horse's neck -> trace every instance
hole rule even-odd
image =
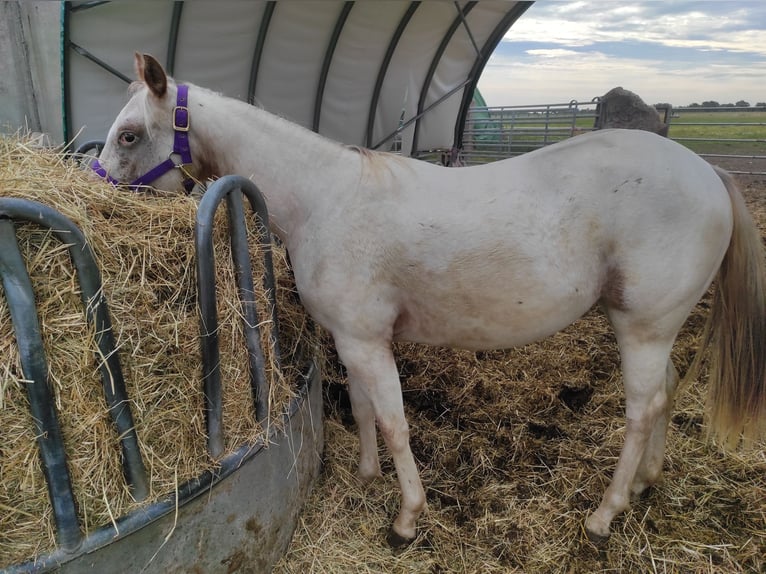
[[[272,224],[278,234],[284,238],[292,234],[317,209],[341,199],[327,196],[340,194],[349,189],[347,182],[358,181],[359,162],[355,158],[356,154],[348,148],[265,111],[240,101],[225,98],[203,91],[200,95],[204,99],[202,125],[196,124],[201,132],[202,162],[212,166],[210,170],[214,176],[236,174],[252,178],[266,198]]]

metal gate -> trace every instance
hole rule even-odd
[[[496,107],[472,107],[466,121],[460,159],[463,165],[476,165],[519,155],[594,129],[598,118],[597,114],[598,98],[583,102],[574,99],[570,103]],[[664,108],[658,110],[669,127],[668,137],[688,147],[700,155],[736,174],[754,176],[766,176],[766,107],[722,107],[711,108],[700,107]],[[434,152],[422,157],[448,164],[441,156],[448,152]]]
[[[466,121],[461,153],[463,165],[475,165],[518,155],[567,139],[577,134],[592,130],[596,119],[597,100],[586,102],[572,101],[565,103],[526,106],[474,107],[470,109]]]

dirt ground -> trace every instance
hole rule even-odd
[[[724,454],[706,441],[703,416],[705,381],[691,384],[679,394],[670,426],[663,479],[614,522],[608,547],[598,549],[584,536],[583,521],[596,508],[613,471],[624,435],[624,403],[617,348],[604,316],[596,308],[574,325],[541,343],[514,350],[474,353],[401,344],[396,347],[407,416],[411,426],[411,442],[426,490],[428,509],[420,521],[418,538],[405,550],[393,551],[386,545],[385,534],[398,509],[399,495],[390,458],[383,457],[384,479],[362,487],[355,478],[358,443],[341,367],[330,357],[325,384],[326,446],[323,472],[308,502],[288,552],[274,571],[280,574],[358,572],[415,573],[474,573],[509,572],[578,574],[588,572],[766,572],[766,454],[762,448],[746,453]],[[692,359],[709,304],[703,298],[679,336],[672,356],[682,376]],[[753,215],[766,236],[766,178],[742,177],[740,182]]]

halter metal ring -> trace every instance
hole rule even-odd
[[[167,159],[170,160],[175,168],[180,168],[188,164],[183,161],[182,153],[175,151],[171,151],[169,154]],[[180,160],[177,163],[175,160],[176,158]]]

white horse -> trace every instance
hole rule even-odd
[[[154,183],[157,188],[177,190],[188,175],[200,180],[234,173],[252,178],[265,196],[274,232],[284,241],[293,263],[296,283],[304,307],[332,336],[348,374],[349,390],[360,439],[359,476],[368,481],[380,474],[375,423],[392,455],[403,498],[388,541],[395,545],[413,541],[426,498],[410,447],[392,341],[401,340],[478,350],[514,347],[539,340],[569,325],[599,301],[609,318],[619,343],[626,396],[626,439],[611,482],[597,510],[586,519],[586,530],[593,541],[606,541],[612,519],[629,506],[630,498],[656,481],[662,470],[666,430],[678,378],[669,354],[681,325],[717,275],[718,285],[703,346],[713,349],[710,380],[711,427],[726,444],[761,436],[766,418],[764,268],[761,239],[731,178],[682,146],[646,131],[607,130],[585,135],[518,157],[478,167],[450,168],[338,144],[251,105],[193,86],[174,82],[153,57],[136,55],[137,82],[130,87],[130,99],[109,131],[98,169],[115,181],[132,182],[166,159],[172,149],[186,145],[192,156],[182,168],[163,170]]]

